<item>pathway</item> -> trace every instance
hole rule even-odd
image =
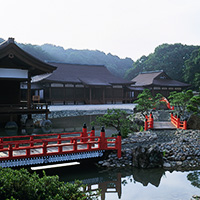
[[[173,130],[174,129],[178,129],[171,123],[170,118],[170,113],[169,113],[164,110],[165,111],[160,110],[158,113],[158,117],[157,120],[154,121],[154,124],[153,129],[160,130],[167,129],[165,130],[169,129]]]

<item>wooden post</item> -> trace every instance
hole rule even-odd
[[[73,151],[77,151],[77,140],[75,138],[73,141]]]
[[[180,128],[180,116],[177,116],[177,128]]]
[[[31,107],[31,76],[29,72],[28,71],[28,76],[27,89],[27,106],[29,110]]]
[[[13,153],[12,144],[9,144],[8,150],[9,148],[8,153],[8,157],[11,158],[13,157]]]
[[[187,128],[187,121],[183,121],[183,129],[186,130]]]
[[[121,158],[121,134],[120,131],[117,137],[117,154],[118,158]]]
[[[0,143],[2,144],[3,142],[3,138],[0,138]],[[1,145],[0,144],[0,149],[3,149],[3,145]]]
[[[46,155],[47,153],[47,146],[48,142],[46,141],[44,141],[43,144],[43,155]]]
[[[145,125],[144,130],[147,131],[148,129],[148,122],[146,118],[145,121]]]
[[[94,137],[95,135],[95,129],[93,125],[91,132],[90,137]],[[95,139],[94,138],[90,138],[90,141],[95,141]]]
[[[83,125],[81,136],[82,137],[88,137],[87,130],[87,126],[85,122]],[[87,139],[81,139],[81,142],[86,142],[89,140]]]
[[[103,126],[100,133],[100,139],[101,137],[100,142],[100,147],[101,149],[105,149],[107,146],[105,139],[105,130]]]
[[[34,145],[33,140],[34,142],[34,136],[30,136],[30,146],[33,146]]]

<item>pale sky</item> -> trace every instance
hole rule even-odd
[[[50,43],[57,46],[61,46],[65,48],[97,50],[119,56],[120,58],[131,57],[134,61],[143,56],[153,52],[156,47],[164,43],[174,44],[179,43],[190,45],[200,45],[200,0],[0,0],[1,11],[0,12],[0,19],[1,26],[0,33],[0,37],[6,40],[10,37],[14,37],[16,42],[23,43],[28,43],[40,45],[46,43]]]

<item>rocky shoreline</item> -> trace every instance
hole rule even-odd
[[[165,169],[170,171],[177,170],[182,170],[180,171],[199,169],[200,167],[200,130],[180,130],[163,130],[155,131],[155,130],[140,132],[133,134],[129,135],[129,137],[122,140],[122,157],[119,159],[117,158],[116,153],[113,152],[107,156],[109,157],[103,161],[99,161],[97,165],[100,167],[112,168],[131,167],[148,168],[161,167]]]

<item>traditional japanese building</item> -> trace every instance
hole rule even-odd
[[[131,101],[129,95],[130,91],[126,86],[130,86],[131,82],[115,76],[110,73],[105,66],[97,65],[83,65],[77,64],[55,63],[49,63],[57,68],[52,74],[46,75],[37,76],[33,78],[32,83],[33,89],[36,95],[40,94],[40,99],[45,101],[51,104],[61,103],[62,104],[94,104],[117,103],[123,103]]]
[[[138,94],[142,92],[145,89],[149,89],[152,93],[153,97],[154,96],[158,93],[162,94],[164,97],[168,97],[170,93],[170,92],[175,91],[179,92],[189,87],[191,85],[182,82],[171,79],[165,72],[161,70],[162,71],[155,71],[143,72],[131,80],[135,83],[130,86],[129,88],[132,90],[133,95],[132,96],[133,98],[137,98]]]
[[[8,41],[3,42],[0,46],[0,125],[4,124],[7,121],[12,120],[19,121],[21,115],[24,114],[30,115],[34,113],[45,113],[49,111],[45,109],[38,109],[34,108],[32,104],[31,89],[31,77],[34,76],[44,74],[51,73],[57,68],[41,61],[32,56],[18,47],[13,38],[9,38]],[[27,83],[26,92],[26,96],[22,102],[21,95],[20,85],[23,81]]]

